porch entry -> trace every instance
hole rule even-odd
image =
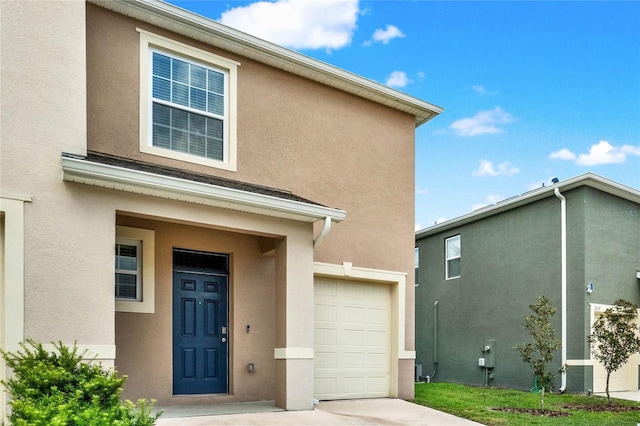
[[[228,293],[229,259],[228,255],[180,249],[173,249],[173,395],[228,393]]]

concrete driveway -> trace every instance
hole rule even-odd
[[[272,402],[264,403],[225,404],[225,408],[209,407],[209,414],[204,407],[165,407],[165,414],[157,421],[157,426],[172,426],[176,425],[193,426],[218,425],[336,425],[398,425],[461,426],[480,425],[478,423],[463,419],[435,410],[397,399],[369,399],[365,400],[346,400],[321,402],[314,410],[304,411],[277,411]],[[260,409],[260,404],[265,411],[247,412]]]

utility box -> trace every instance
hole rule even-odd
[[[483,349],[484,359],[484,368],[495,368],[495,354],[496,348],[495,339],[491,339],[486,341]]]

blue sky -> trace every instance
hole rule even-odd
[[[525,1],[367,1],[359,0],[192,1],[172,0],[173,4],[386,85],[444,108],[444,112],[416,130],[416,228],[423,228],[550,183],[552,178],[567,179],[590,171],[640,190],[640,1]]]

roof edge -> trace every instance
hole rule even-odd
[[[567,191],[583,186],[588,186],[633,202],[640,203],[640,191],[596,174],[590,172],[547,186],[542,187],[507,199],[485,207],[476,210],[472,212],[435,225],[420,230],[415,233],[415,239],[419,239],[425,237],[460,226],[516,208],[549,197],[555,196],[554,192],[556,188]]]
[[[266,41],[237,30],[205,17],[159,0],[85,0],[88,2],[104,8],[206,43],[258,61],[269,65],[401,111],[414,115],[416,128],[443,112],[443,108],[411,96],[340,68]]]
[[[333,222],[342,222],[346,217],[346,212],[343,210],[256,193],[147,172],[94,162],[84,159],[67,156],[62,156],[63,180],[140,194],[190,202],[251,213],[307,222],[311,222],[329,217]]]

